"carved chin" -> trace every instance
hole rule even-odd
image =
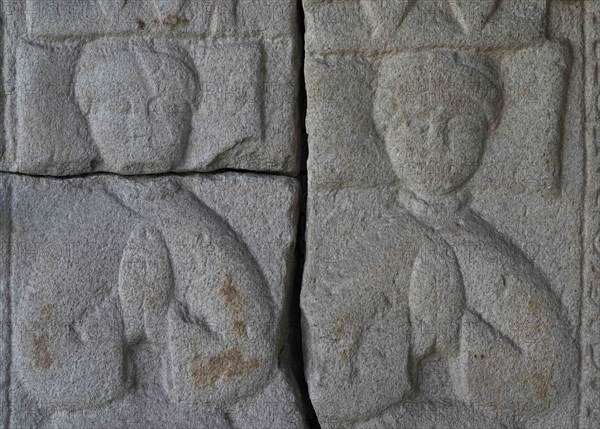
[[[180,162],[183,155],[183,144],[153,140],[148,137],[140,137],[135,139],[131,139],[124,144],[118,146],[114,145],[98,145],[101,159],[107,170],[124,171],[142,171],[146,173],[157,172],[161,172],[174,167]]]

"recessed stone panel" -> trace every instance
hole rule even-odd
[[[211,171],[225,168],[293,174],[298,170],[297,144],[298,122],[296,104],[299,65],[297,61],[295,7],[292,1],[232,1],[90,0],[75,2],[29,0],[25,2],[4,2],[4,12],[11,22],[4,28],[5,134],[0,170],[42,175],[67,175],[98,171],[132,174],[160,173],[178,171]],[[108,124],[122,124],[111,133],[105,132]]]
[[[581,372],[580,352],[594,349],[590,337],[597,331],[591,309],[597,307],[587,268],[591,235],[585,230],[598,211],[584,208],[584,197],[598,181],[586,162],[595,158],[582,136],[583,121],[592,104],[584,110],[583,62],[582,3],[557,1],[314,1],[304,1],[307,25],[305,70],[308,102],[307,131],[309,137],[307,231],[307,254],[302,293],[305,370],[309,393],[322,427],[408,427],[412,428],[495,427],[595,427],[598,423],[597,390],[591,357]],[[587,81],[597,84],[597,73]]]
[[[298,186],[294,179],[234,174],[201,177],[130,179],[113,176],[98,176],[82,179],[2,178],[2,242],[3,328],[9,328],[3,339],[2,354],[10,385],[6,385],[9,401],[1,403],[11,427],[43,426],[48,427],[230,427],[232,421],[247,427],[300,427],[303,419],[289,369],[278,357],[287,346],[287,318],[297,214]],[[253,204],[259,199],[267,204]]]

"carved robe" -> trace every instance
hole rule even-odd
[[[155,406],[144,393],[146,388],[153,391],[152,397],[166,408],[173,402],[191,409],[209,403],[213,406],[238,400],[267,382],[275,361],[272,301],[264,278],[248,250],[226,223],[189,193],[170,183],[129,183],[115,191],[85,192],[72,213],[64,214],[65,203],[54,215],[59,219],[31,260],[31,274],[21,287],[27,291],[17,311],[16,362],[23,384],[42,407],[48,410],[83,410],[108,405],[109,414],[119,415],[115,400],[125,396],[128,407]]]

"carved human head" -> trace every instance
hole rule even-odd
[[[464,52],[436,50],[403,54],[384,61],[381,66],[375,98],[373,115],[378,132],[383,139],[395,173],[405,185],[415,192],[427,195],[441,195],[453,192],[466,183],[478,168],[488,134],[498,123],[502,108],[502,97],[501,84],[496,70],[491,62],[483,56]]]
[[[191,128],[192,115],[197,106],[199,88],[196,68],[186,51],[171,43],[116,39],[106,39],[88,44],[84,49],[79,61],[75,81],[75,93],[77,101],[89,124],[90,132],[104,162],[110,169],[121,171],[163,172],[175,166],[183,156]]]

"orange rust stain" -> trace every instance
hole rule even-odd
[[[547,401],[549,396],[554,392],[554,388],[552,384],[551,375],[547,374],[538,371],[534,371],[530,376],[526,377],[526,381],[529,385],[533,394],[538,401],[542,403]]]
[[[535,400],[539,403],[547,403],[555,393],[556,389],[553,382],[550,368],[546,368],[546,371],[550,370],[550,372],[534,371],[530,373],[526,372],[521,373],[518,377],[518,381],[526,391],[529,391],[532,397],[531,400]]]
[[[246,325],[247,327],[243,299],[238,289],[232,274],[227,272],[224,280],[219,287],[219,291],[223,297],[226,308],[232,320],[232,327],[235,333],[240,337],[246,336]]]
[[[53,305],[49,304],[45,304],[41,309],[41,314],[44,320],[49,320],[52,318],[53,312]]]
[[[348,333],[347,331],[347,327],[349,320],[349,319],[348,315],[344,315],[344,316],[340,318],[333,333],[333,338],[338,341],[345,337]]]
[[[339,364],[343,365],[347,364],[350,359],[352,350],[352,344],[348,345],[348,340],[350,340],[351,333],[349,330],[350,317],[346,314],[341,317],[338,321],[332,334],[334,340],[341,342],[347,346],[340,352],[339,359]]]
[[[333,336],[335,340],[340,340],[344,337],[345,333],[344,324],[343,326],[340,322],[333,333]]]
[[[158,300],[156,297],[152,296],[153,297],[148,298],[147,302],[148,306],[151,310],[155,310],[158,304]]]
[[[163,19],[162,24],[168,26],[172,27],[181,26],[186,26],[190,23],[189,19],[184,17],[170,14]]]
[[[246,322],[242,320],[235,320],[233,324],[233,328],[237,335],[240,336],[244,336],[246,331]]]
[[[232,347],[214,356],[208,356],[201,354],[196,354],[192,361],[192,366],[195,388],[201,390],[214,385],[216,381],[222,378],[227,379],[243,376],[259,368],[260,364],[257,358],[246,360],[243,355],[242,350],[238,347]]]
[[[345,365],[348,361],[350,357],[350,349],[348,348],[349,349],[345,349],[340,353],[339,364],[341,365]]]
[[[552,389],[550,381],[550,376],[544,374],[540,372],[535,372],[530,376],[531,387],[536,398],[541,402],[545,401],[548,397]]]
[[[541,313],[541,304],[539,301],[535,300],[530,300],[528,303],[530,311],[534,316],[539,318],[539,317]]]
[[[47,369],[53,364],[54,360],[51,354],[48,349],[48,340],[47,336],[43,335],[41,336],[35,336],[33,342],[33,353],[34,365],[38,368]]]

